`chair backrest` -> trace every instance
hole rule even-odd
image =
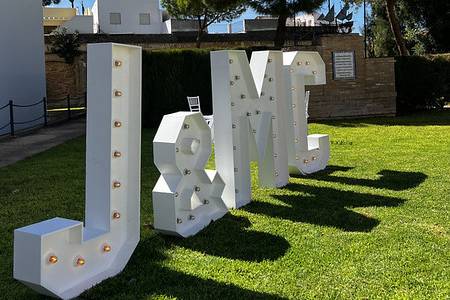
[[[310,95],[311,92],[310,91],[306,91],[305,97],[306,111],[306,117],[309,118],[309,112],[308,114],[309,109],[309,105]]]
[[[188,102],[189,106],[191,112],[200,112],[201,114],[201,109],[200,100],[199,96],[195,96],[197,97],[187,97]]]

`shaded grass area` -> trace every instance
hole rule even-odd
[[[332,141],[332,158],[328,170],[308,177],[293,177],[285,189],[262,189],[257,186],[257,169],[253,167],[253,203],[239,210],[234,210],[193,238],[183,239],[158,235],[151,228],[152,218],[151,191],[159,175],[153,164],[151,144],[154,132],[146,129],[143,134],[142,222],[141,241],[129,264],[121,275],[106,281],[82,295],[81,299],[242,299],[365,298],[422,298],[441,299],[450,297],[450,111],[397,118],[383,118],[327,122],[311,125],[311,133],[329,133]],[[79,220],[84,219],[84,171],[85,145],[82,137],[9,167],[0,169],[0,201],[3,205],[0,215],[0,256],[0,299],[41,299],[43,298],[12,279],[13,229],[58,216]]]

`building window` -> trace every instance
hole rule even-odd
[[[120,25],[121,23],[121,14],[119,13],[110,13],[110,24],[113,25]]]
[[[139,24],[142,25],[150,25],[150,14],[148,13],[142,13],[140,14],[139,15]]]

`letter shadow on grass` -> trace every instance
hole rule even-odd
[[[162,265],[165,260],[169,259],[166,254],[165,251],[170,249],[174,243],[169,241],[168,238],[157,235],[153,235],[150,237],[141,241],[132,258],[123,272],[118,276],[103,282],[94,288],[86,292],[82,295],[82,299],[148,299],[148,297],[162,295],[179,299],[274,299],[285,299],[279,296],[257,291],[253,291],[230,284],[218,282],[210,279],[205,279],[192,275],[173,270]],[[245,242],[239,239],[235,246],[244,247]],[[230,232],[227,237],[222,236],[221,238],[232,239],[233,232]],[[213,244],[220,241],[212,239],[211,242]]]
[[[342,184],[362,186],[381,189],[387,189],[395,191],[401,191],[411,189],[417,187],[425,181],[429,177],[425,174],[420,172],[408,172],[389,170],[383,170],[379,172],[380,178],[375,180],[371,179],[364,179],[336,176],[331,175],[335,172],[340,171],[346,172],[354,168],[353,167],[329,166],[326,170],[310,175],[306,177],[302,176],[297,176],[297,178],[312,179],[329,182],[341,183]]]
[[[285,188],[295,192],[301,192],[307,195],[271,195],[275,198],[285,203],[288,206],[282,206],[264,202],[253,202],[243,209],[252,213],[259,214],[264,214],[269,216],[281,218],[297,222],[301,222],[324,226],[334,227],[345,231],[354,232],[369,232],[381,222],[377,219],[352,211],[351,208],[362,207],[397,207],[404,203],[403,199],[368,194],[364,194],[350,191],[342,191],[331,188],[319,187],[297,184],[290,184]]]
[[[267,233],[248,230],[247,228],[251,227],[251,223],[246,217],[239,217],[228,214],[221,219],[212,223],[205,229],[195,236],[187,239],[182,239],[175,237],[166,237],[164,238],[168,243],[210,255],[231,259],[253,262],[260,262],[266,260],[275,260],[285,255],[290,246],[287,240],[282,237]]]

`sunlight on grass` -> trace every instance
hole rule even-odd
[[[445,299],[450,292],[450,111],[405,117],[336,121],[311,125],[311,133],[327,133],[331,135],[332,156],[328,170],[311,176],[291,178],[289,186],[282,189],[260,189],[257,184],[257,167],[252,165],[253,203],[239,210],[235,210],[194,237],[185,240],[158,235],[148,225],[152,223],[151,191],[159,175],[152,162],[152,142],[154,131],[144,129],[143,138],[142,219],[141,242],[132,259],[122,274],[103,283],[82,295],[81,299],[161,299],[184,298],[210,299],[353,298],[422,298]],[[12,279],[13,229],[57,216],[80,220],[84,219],[84,138],[80,138],[12,166],[0,169],[0,200],[3,205],[0,215],[1,230],[0,253],[3,260],[0,270],[0,293],[6,299],[41,299],[38,295]]]

